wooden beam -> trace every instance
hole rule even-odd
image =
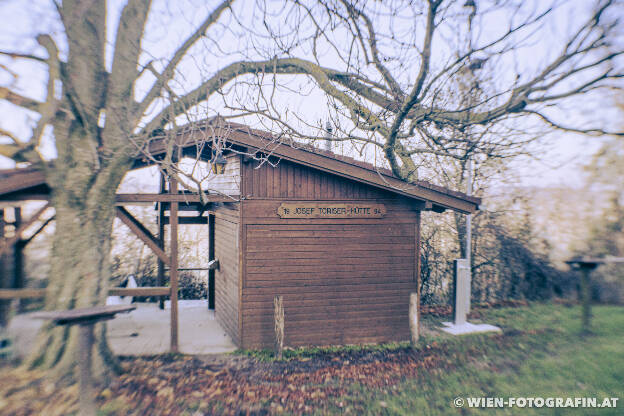
[[[11,287],[17,289],[21,289],[25,287],[24,253],[24,249],[25,245],[23,240],[19,239],[14,245],[13,254],[13,281]],[[22,210],[19,206],[14,208],[15,227],[18,229],[22,222]],[[20,304],[18,308],[18,312],[24,312],[24,305]]]
[[[165,246],[165,229],[164,218],[165,212],[164,208],[163,203],[157,203],[158,213],[157,221],[158,225],[158,233],[157,238],[159,247],[164,250]],[[157,281],[159,286],[164,286],[165,282],[165,275],[164,271],[165,267],[165,263],[159,258],[157,262]],[[165,188],[166,184],[164,175],[162,171],[159,171],[160,186],[159,189],[161,194],[165,193]],[[161,296],[159,300],[159,308],[164,311],[164,303],[165,299]]]
[[[209,245],[208,252],[208,257],[209,261],[215,260],[215,213],[209,213],[208,230]],[[208,308],[214,310],[215,310],[215,270],[211,269],[209,272],[208,283]]]
[[[194,193],[190,194],[180,194],[176,193],[162,194],[141,194],[136,193],[132,194],[116,194],[116,205],[149,204],[157,202],[166,202],[195,203],[201,202],[199,194]],[[206,195],[205,203],[215,202],[238,202],[240,198],[238,195],[232,196],[232,197],[220,195]]]
[[[109,296],[169,296],[171,291],[170,287],[148,287],[126,288],[119,288],[115,287],[108,290]]]
[[[49,218],[27,239],[23,240],[22,239],[24,246],[28,244],[40,233],[45,229],[47,225],[55,219],[55,215],[53,215],[53,216]]]
[[[275,355],[276,359],[281,360],[283,356],[284,338],[284,322],[285,318],[283,302],[283,296],[277,294],[274,298],[274,319],[275,341]]]
[[[46,289],[33,289],[29,288],[27,289],[0,289],[0,299],[6,300],[7,299],[18,299],[37,298],[41,298],[45,297]]]
[[[171,290],[170,294],[171,306],[171,331],[170,346],[171,352],[178,353],[178,269],[178,201],[171,202],[170,213],[171,218],[170,227],[170,278],[170,284]],[[172,178],[170,181],[170,193],[176,196],[178,184],[176,180]]]
[[[7,203],[27,201],[33,201],[40,200],[49,201],[51,198],[49,194],[37,193],[30,194],[26,193],[11,193],[4,195],[0,196],[0,203]]]
[[[178,216],[178,224],[183,225],[203,225],[208,224],[208,218],[203,216]],[[170,224],[170,217],[163,217],[163,225]]]
[[[50,207],[50,202],[47,202],[44,206],[37,211],[33,216],[19,226],[12,237],[0,242],[0,256],[4,254],[11,246],[21,239],[21,236],[25,230],[37,220],[40,219],[39,218],[48,207]]]
[[[116,207],[116,216],[141,240],[166,264],[170,266],[170,260],[162,248],[160,248],[158,241],[145,226],[136,219],[123,207]]]

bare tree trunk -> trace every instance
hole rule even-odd
[[[110,277],[110,259],[112,224],[114,219],[114,200],[116,188],[123,175],[123,168],[112,175],[105,170],[88,176],[79,169],[71,169],[63,174],[65,183],[54,189],[54,205],[56,212],[56,225],[51,256],[51,268],[45,302],[45,310],[65,310],[105,304]],[[46,324],[41,330],[33,351],[24,363],[26,367],[52,370],[52,376],[71,381],[77,380],[76,359],[79,355],[79,329],[75,327],[57,326]],[[95,325],[92,356],[94,381],[104,381],[113,373],[119,372],[121,367],[111,352],[105,336],[105,323]]]

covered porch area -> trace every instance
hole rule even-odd
[[[126,314],[120,314],[113,320],[107,322],[107,338],[114,353],[121,356],[142,356],[166,353],[170,351],[170,302],[167,301],[163,310],[155,303],[135,303],[138,309]],[[207,300],[178,300],[179,336],[178,345],[180,354],[214,354],[234,351],[237,347],[215,319],[215,310],[208,310]],[[18,358],[24,358],[35,343],[37,333],[43,321],[32,317],[32,313],[14,315],[7,328],[7,334],[12,341],[12,352]]]

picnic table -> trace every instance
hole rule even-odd
[[[601,265],[603,264],[624,263],[624,257],[613,257],[609,256],[605,257],[585,257],[579,256],[566,261],[572,268],[581,271],[580,288],[581,302],[583,307],[582,318],[582,327],[584,332],[590,332],[591,305],[591,272]]]
[[[113,319],[117,313],[127,313],[137,308],[133,305],[109,305],[75,309],[63,311],[50,311],[33,314],[34,318],[51,320],[56,325],[80,325],[79,346],[79,354],[78,358],[80,367],[79,378],[80,385],[79,390],[79,415],[84,416],[95,416],[96,414],[91,375],[91,363],[92,359],[91,355],[94,339],[94,334],[93,330],[96,323],[107,320]]]

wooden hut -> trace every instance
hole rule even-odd
[[[478,209],[480,199],[423,182],[409,184],[393,176],[389,171],[326,151],[278,140],[267,133],[236,124],[228,124],[217,129],[185,130],[178,135],[177,142],[183,156],[211,158],[213,138],[220,137],[220,151],[226,161],[224,174],[214,176],[206,186],[210,191],[207,206],[196,207],[200,218],[193,223],[207,223],[210,240],[209,260],[218,260],[219,268],[211,272],[210,296],[217,320],[240,348],[267,348],[275,343],[273,300],[277,294],[283,297],[285,316],[285,346],[361,343],[406,340],[410,337],[408,311],[410,293],[418,291],[421,212],[427,210],[439,212],[449,209],[468,214]],[[186,193],[168,197],[119,196],[120,204],[149,199],[160,204],[159,224],[166,224],[174,220],[164,216],[169,204],[202,205],[196,195]],[[156,157],[165,153],[165,141],[153,140],[145,151]],[[145,158],[137,157],[135,168],[150,163]],[[41,182],[32,189],[43,192]]]

